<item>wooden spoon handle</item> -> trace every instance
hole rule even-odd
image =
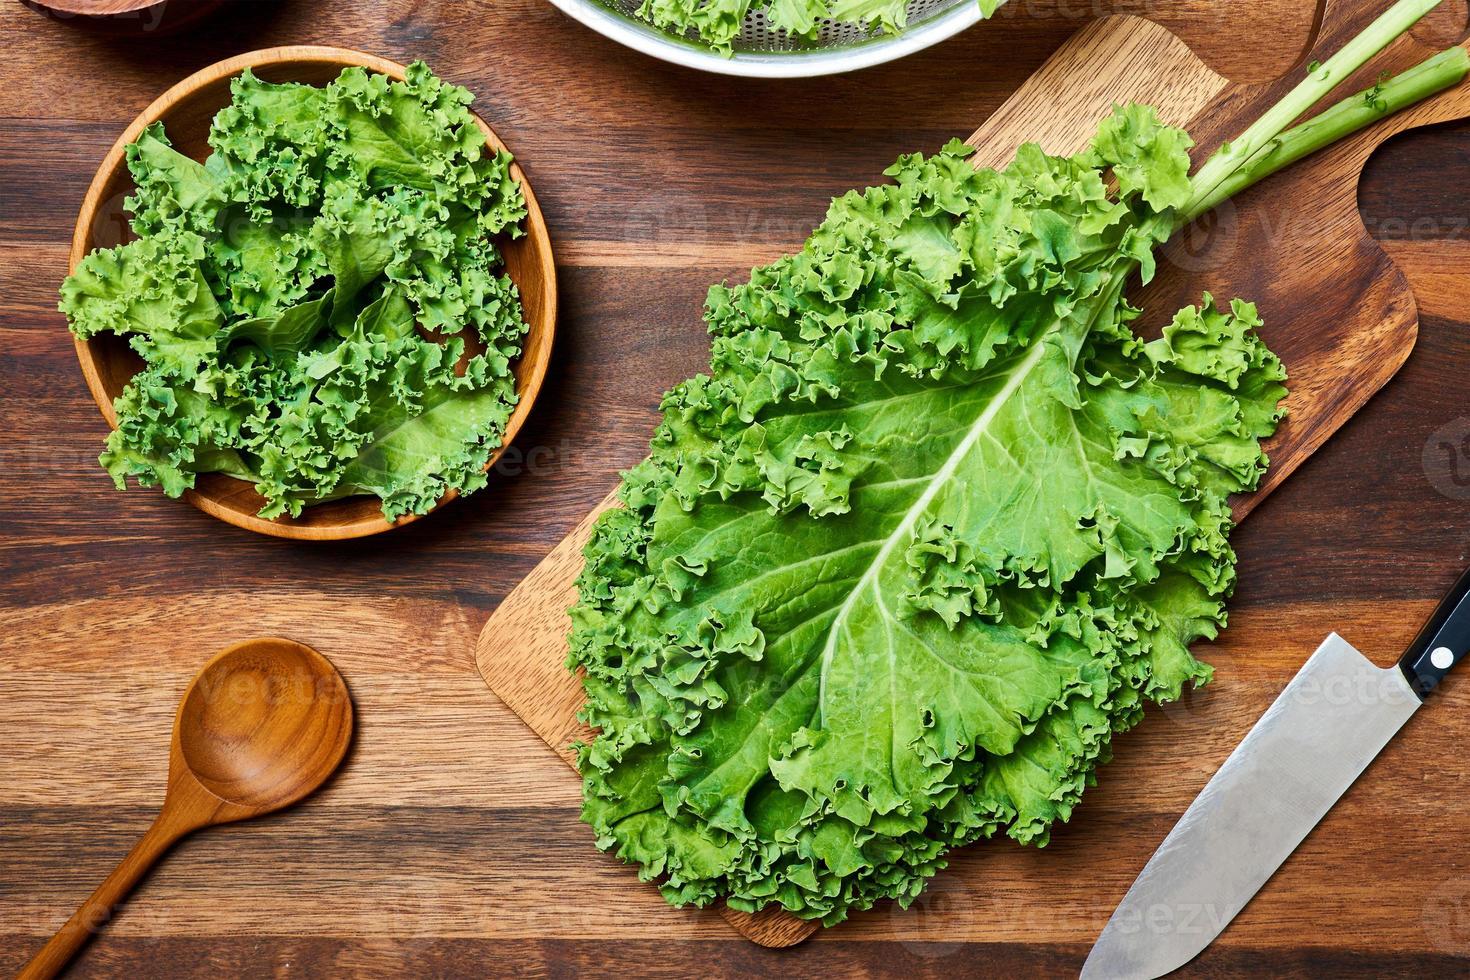
[[[19,980],[40,980],[57,976],[76,953],[95,932],[99,931],[112,916],[117,907],[161,856],[192,828],[180,825],[165,809],[129,853],[42,949],[18,975]]]

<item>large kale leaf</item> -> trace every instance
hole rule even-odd
[[[586,719],[600,734],[580,750],[587,819],[605,846],[659,880],[669,900],[757,909],[770,903],[830,923],[883,897],[912,901],[952,848],[997,833],[1043,845],[1053,822],[1067,819],[1116,734],[1138,722],[1145,702],[1171,699],[1211,674],[1188,648],[1221,628],[1234,578],[1227,495],[1254,487],[1267,463],[1258,443],[1278,422],[1284,369],[1256,335],[1257,311],[1245,302],[1186,308],[1150,343],[1137,338],[1123,288],[1170,233],[1189,190],[1188,136],[1133,105],[1104,121],[1090,150],[1064,159],[1024,146],[1006,171],[975,170],[958,144],[929,159],[909,155],[888,171],[894,183],[839,198],[801,252],[753,271],[749,284],[710,290],[711,369],[668,392],[648,459],[625,475],[624,505],[598,522],[579,584],[569,665],[585,671]]]

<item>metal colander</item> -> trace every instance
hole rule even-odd
[[[886,34],[854,24],[823,21],[817,40],[794,37],[769,25],[762,11],[749,12],[729,57],[709,50],[693,33],[681,37],[661,30],[636,17],[641,0],[550,0],[555,6],[590,28],[635,50],[673,63],[718,73],[751,77],[802,77],[838,73],[875,65],[902,57],[951,37],[982,18],[979,0],[912,0],[908,5],[908,27],[898,34]]]

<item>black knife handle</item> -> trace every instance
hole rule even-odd
[[[1470,570],[1467,570],[1437,607],[1400,660],[1399,665],[1410,685],[1422,700],[1435,689],[1454,666],[1470,653]]]

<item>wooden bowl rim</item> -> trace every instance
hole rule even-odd
[[[106,185],[124,162],[126,147],[172,107],[209,83],[240,74],[246,69],[289,63],[317,63],[342,67],[359,66],[401,81],[406,77],[406,65],[363,52],[321,45],[293,45],[261,49],[222,60],[192,74],[165,91],[136,117],[106,154],[88,189],[75,226],[68,268],[73,273],[87,253],[87,244]],[[511,165],[510,172],[521,188],[526,206],[526,236],[535,242],[548,302],[537,324],[528,323],[527,339],[536,331],[545,338],[538,358],[530,364],[530,375],[506,424],[501,441],[486,463],[486,472],[495,465],[524,424],[545,378],[554,340],[557,311],[557,285],[552,247],[541,209],[518,160]],[[426,514],[405,516],[391,523],[380,515],[332,525],[306,524],[287,517],[268,520],[230,508],[192,487],[182,497],[199,509],[229,524],[266,535],[297,540],[345,540],[380,533],[415,521],[444,507],[459,496],[458,490],[449,490]],[[117,428],[117,418],[88,341],[72,338],[90,392],[112,430]],[[492,149],[510,151],[487,122],[471,110]],[[314,506],[328,509],[340,503],[333,501]]]
[[[32,4],[45,10],[70,16],[107,18],[134,14],[150,8],[166,4],[170,0],[28,0]]]

